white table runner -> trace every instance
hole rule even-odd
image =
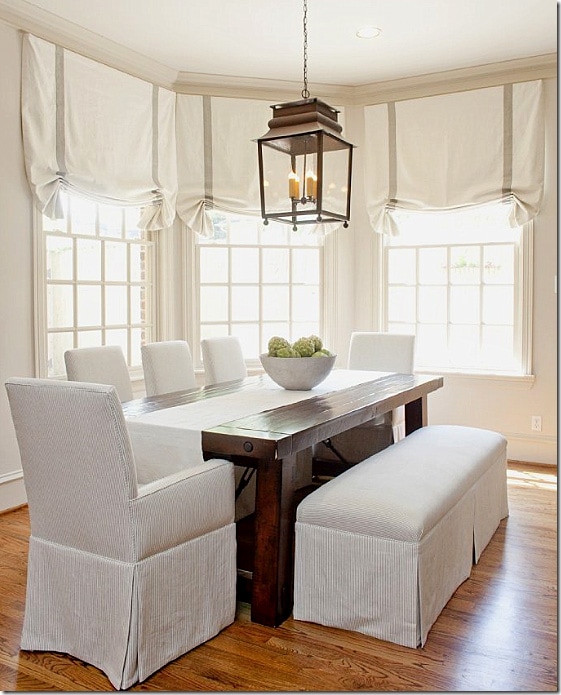
[[[201,431],[240,418],[373,380],[389,373],[354,370],[333,370],[325,381],[310,391],[289,391],[280,387],[265,376],[262,389],[238,392],[210,398],[193,403],[167,408],[143,415],[127,417],[127,426],[130,434],[137,466],[139,484],[202,462]]]

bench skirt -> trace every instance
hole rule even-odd
[[[433,426],[423,428],[337,477],[308,496],[298,507],[296,524],[294,618],[360,632],[409,647],[423,646],[431,627],[458,586],[470,576],[472,564],[477,561],[503,518],[508,515],[506,480],[506,442],[501,435],[485,430],[454,426]]]

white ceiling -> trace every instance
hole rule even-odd
[[[553,0],[308,0],[308,76],[310,88],[317,84],[357,86],[376,82],[553,53],[557,53],[557,3]],[[302,82],[303,54],[303,0],[28,0],[29,3],[125,47],[178,72]],[[383,31],[378,38],[368,40],[355,37],[356,28],[364,24],[373,24]]]

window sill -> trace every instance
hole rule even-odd
[[[536,375],[532,374],[525,375],[523,374],[509,373],[473,372],[448,369],[437,369],[419,368],[414,371],[420,374],[431,374],[438,373],[445,377],[449,377],[461,379],[488,381],[496,381],[506,383],[510,383],[522,386],[527,385],[530,389],[534,384]]]

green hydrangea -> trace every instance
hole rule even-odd
[[[278,351],[285,348],[291,348],[289,341],[281,337],[277,336],[273,336],[268,343],[268,355],[272,357],[279,356]]]
[[[286,358],[291,358],[300,357],[299,353],[296,352],[292,347],[288,346],[289,347],[283,347],[277,350],[275,357]]]
[[[318,352],[322,350],[323,346],[322,339],[315,335],[310,335],[308,338],[314,342],[314,346],[315,352]]]
[[[314,353],[316,351],[315,348],[314,340],[310,338],[302,337],[293,343],[292,348],[302,357],[311,357]]]

